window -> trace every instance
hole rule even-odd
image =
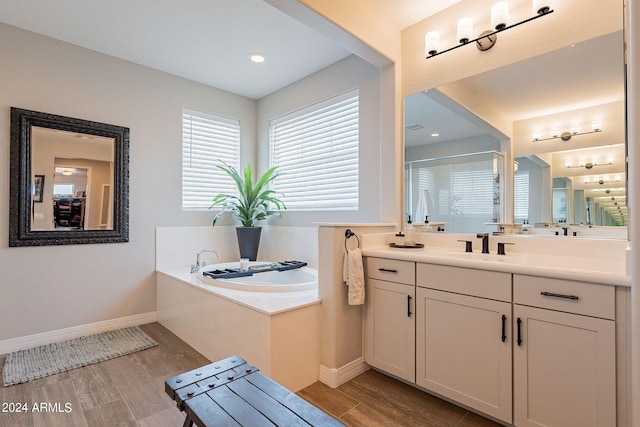
[[[69,197],[73,196],[74,192],[74,184],[72,183],[54,183],[53,188],[53,193],[55,196],[62,197]]]
[[[208,209],[214,196],[219,193],[236,193],[235,185],[224,172],[215,167],[224,163],[239,169],[240,131],[239,121],[188,109],[183,109],[182,171],[182,210],[195,210]]]
[[[358,210],[359,136],[359,104],[358,91],[354,90],[349,92],[272,121],[270,127],[271,166],[277,166],[281,175],[273,182],[272,188],[283,195],[282,199],[289,210]]]
[[[491,220],[493,213],[493,202],[494,198],[493,183],[493,171],[486,168],[484,169],[477,169],[457,171],[452,171],[452,180],[453,186],[452,191],[455,196],[451,208],[452,212],[455,208],[462,216],[470,216],[483,217]]]
[[[517,171],[514,177],[514,222],[518,223],[529,219],[529,170]]]

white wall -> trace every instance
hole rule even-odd
[[[155,228],[159,226],[210,225],[212,212],[181,212],[181,114],[183,106],[241,119],[242,158],[253,161],[255,150],[255,101],[15,28],[0,23],[2,50],[0,57],[0,165],[0,274],[0,341],[12,338],[156,311],[154,260]],[[9,188],[9,112],[11,106],[130,127],[130,242],[121,244],[77,245],[19,248],[8,248]]]

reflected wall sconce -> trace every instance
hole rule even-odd
[[[601,176],[597,177],[585,177],[584,182],[586,184],[598,184],[602,185],[606,183],[613,182],[620,182],[621,179],[620,176],[614,176],[613,178],[609,176]]]
[[[533,0],[532,5],[534,16],[519,22],[509,25],[509,6],[508,1],[501,1],[493,5],[491,9],[491,25],[495,30],[487,30],[483,32],[475,39],[471,39],[473,35],[473,18],[469,17],[465,17],[460,19],[457,24],[457,38],[459,44],[439,52],[439,31],[430,31],[425,34],[425,50],[426,58],[428,59],[471,43],[475,43],[477,48],[482,51],[489,50],[497,42],[497,33],[501,32],[549,14],[553,12],[551,8],[551,0]]]
[[[592,190],[596,193],[604,193],[608,194],[613,193],[618,193],[625,194],[625,188],[609,188],[605,189],[598,189]]]
[[[591,130],[589,131],[580,132],[580,126],[576,124],[572,125],[569,131],[562,132],[559,128],[553,128],[551,132],[551,137],[542,138],[542,134],[539,132],[534,132],[532,135],[532,142],[537,142],[555,139],[559,138],[564,141],[568,141],[574,136],[583,135],[601,132],[602,130],[602,123],[599,121],[592,121]]]
[[[609,160],[605,163],[600,163],[596,161],[590,162],[579,162],[575,164],[568,162],[566,164],[566,168],[581,168],[592,169],[593,167],[604,166],[613,165],[613,160]]]

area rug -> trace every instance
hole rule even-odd
[[[4,386],[18,384],[41,378],[73,369],[107,360],[157,346],[158,344],[137,326],[73,339],[61,342],[39,346],[30,349],[17,351],[9,354],[6,359],[3,371]]]

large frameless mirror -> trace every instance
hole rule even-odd
[[[92,243],[128,242],[128,195],[129,129],[119,126],[16,108],[11,108],[11,154],[9,246],[33,246]]]
[[[495,106],[513,125],[510,150],[515,161],[504,180],[510,202],[505,216],[507,221],[517,225],[528,223],[531,227],[568,226],[598,228],[598,237],[626,237],[627,226],[623,34],[619,31],[439,87],[405,98],[405,156],[408,168],[430,159],[448,158],[458,168],[468,161],[468,155],[489,150],[504,151],[503,138],[478,125],[482,120],[458,113],[465,108],[452,108],[453,102],[440,94],[455,93],[454,87],[469,92]],[[455,225],[474,212],[450,211],[452,201],[462,206],[462,198],[476,197],[482,192],[486,193],[481,204],[486,207],[480,221],[491,222],[491,207],[498,199],[493,189],[495,183],[488,179],[484,185],[469,191],[468,195],[458,193],[454,184],[462,173],[454,169],[449,174],[449,184],[439,187],[437,181],[427,181],[427,172],[406,177],[405,184],[414,194],[405,194],[405,212],[414,214],[420,210],[418,189],[427,186],[433,211],[432,218],[437,221],[439,213],[448,213],[446,231],[469,231]],[[478,181],[483,171],[490,177],[491,165],[486,165],[471,176]],[[599,52],[598,60],[594,61],[593,52]],[[437,98],[429,94],[435,91]]]

